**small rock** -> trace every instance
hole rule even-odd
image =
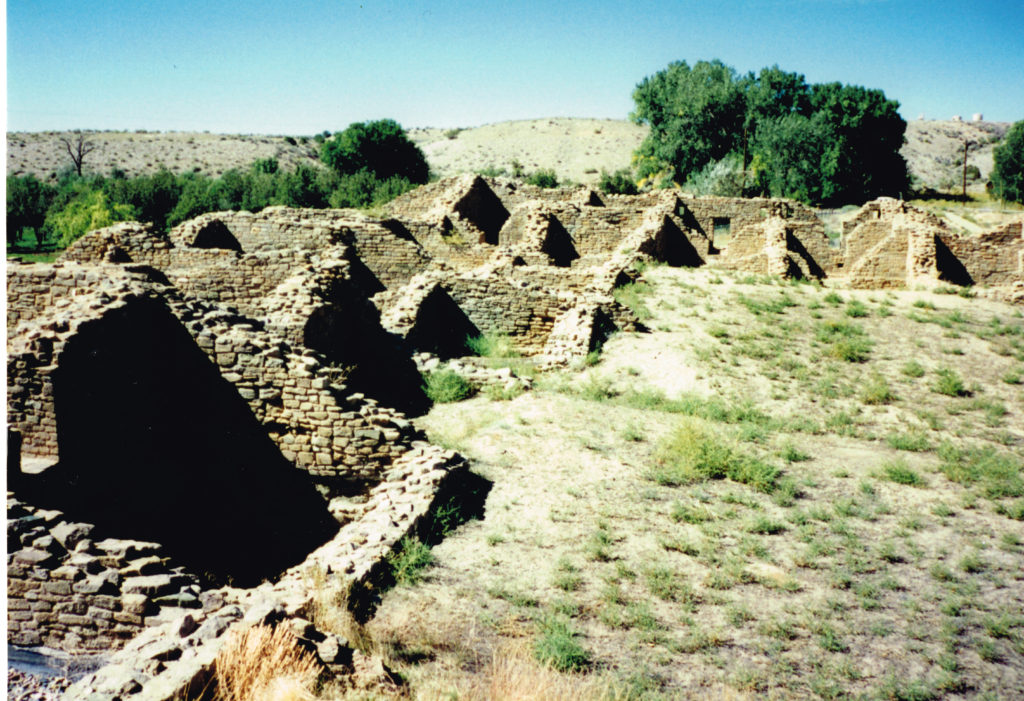
[[[91,524],[62,522],[51,529],[51,533],[56,540],[66,549],[70,551],[74,549],[79,543],[88,538],[94,528]]]

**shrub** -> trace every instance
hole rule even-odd
[[[503,358],[518,357],[519,354],[508,336],[495,334],[485,334],[477,336],[468,336],[466,340],[466,347],[475,355],[486,358]]]
[[[893,448],[897,450],[916,452],[927,451],[930,447],[930,443],[927,436],[921,432],[906,432],[900,433],[889,434],[886,438],[887,443]]]
[[[449,369],[445,369],[427,373],[424,377],[425,383],[424,389],[427,395],[433,402],[442,403],[449,403],[463,400],[474,394],[474,389],[470,382],[454,371]]]
[[[406,536],[400,542],[397,549],[386,557],[391,571],[391,574],[396,584],[403,584],[414,585],[422,580],[424,570],[434,563],[435,559],[429,547],[419,540],[410,536]]]
[[[537,660],[561,672],[584,671],[590,666],[590,655],[576,640],[578,634],[564,618],[556,616],[546,616],[538,622],[539,634],[534,643],[534,653]]]
[[[401,126],[393,120],[384,119],[352,124],[342,132],[336,134],[321,147],[321,160],[340,175],[350,175],[363,171],[371,172],[378,180],[387,180],[395,176],[417,184],[427,183],[429,168],[423,152],[410,140]]]
[[[885,478],[895,483],[912,486],[922,487],[927,485],[926,481],[915,471],[911,468],[902,460],[898,460],[885,463],[881,467],[882,473]]]
[[[997,452],[993,446],[970,446],[958,447],[945,442],[937,449],[941,461],[940,470],[952,481],[967,485],[978,484],[982,486],[985,494],[988,498],[1019,497],[1024,496],[1024,463],[1013,456]]]
[[[925,372],[925,367],[915,360],[910,360],[901,367],[901,372],[908,377],[918,378],[924,376]]]
[[[543,188],[556,188],[559,184],[556,174],[552,169],[542,169],[532,173],[525,178],[525,183]]]
[[[317,663],[313,655],[300,647],[294,636],[283,626],[273,627],[258,625],[244,630],[236,630],[231,633],[218,653],[215,666],[217,698],[223,701],[249,701],[262,698],[311,697],[319,672]]]
[[[638,189],[628,170],[620,169],[611,174],[602,170],[598,186],[601,191],[610,194],[616,194],[633,195],[637,194]]]
[[[670,435],[660,443],[654,455],[656,466],[649,471],[649,478],[662,485],[675,486],[711,479],[729,478],[734,481],[749,485],[760,491],[769,492],[774,488],[781,471],[776,467],[757,458],[743,453],[711,431],[703,421],[691,418],[682,421]]]
[[[853,318],[859,318],[869,316],[869,311],[866,305],[858,300],[852,300],[847,307],[845,311],[846,315]]]
[[[868,358],[872,343],[866,338],[855,338],[840,339],[832,343],[829,352],[830,357],[849,362],[854,362],[858,363],[865,362]]]
[[[861,393],[861,400],[866,404],[872,405],[883,404],[887,404],[897,399],[886,379],[878,373],[872,373]]]

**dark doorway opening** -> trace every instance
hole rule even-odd
[[[38,476],[21,478],[29,500],[38,505],[61,509],[73,519],[93,523],[110,536],[161,542],[172,557],[212,582],[232,582],[245,586],[276,576],[334,535],[338,526],[306,475],[285,460],[231,383],[227,382],[170,311],[157,300],[135,299],[82,326],[67,343],[53,376],[59,463]]]

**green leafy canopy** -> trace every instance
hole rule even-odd
[[[909,183],[905,160],[899,155],[906,124],[897,111],[898,103],[887,99],[881,91],[835,83],[809,85],[800,74],[786,72],[775,66],[742,76],[718,60],[697,62],[692,68],[685,62],[676,62],[638,84],[633,94],[636,107],[631,119],[650,126],[650,133],[635,154],[638,176],[662,186],[687,183],[705,194],[768,195],[790,197],[817,204],[837,204],[902,193]]]

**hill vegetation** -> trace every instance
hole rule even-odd
[[[272,205],[315,208],[364,207],[384,203],[426,181],[430,170],[424,156],[395,121],[385,121],[354,124],[329,140],[323,138],[322,157],[328,168],[299,163],[289,170],[283,169],[276,158],[260,158],[244,169],[229,169],[217,178],[190,171],[176,174],[164,168],[153,174],[130,177],[117,168],[108,175],[79,175],[75,169],[64,169],[55,183],[41,181],[33,175],[7,177],[8,244],[40,251],[66,247],[88,231],[127,219],[149,222],[162,231],[206,212],[232,210],[258,211]]]

